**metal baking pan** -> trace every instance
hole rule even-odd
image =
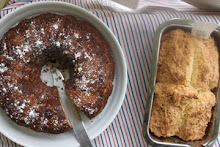
[[[150,81],[148,86],[147,99],[145,109],[145,113],[143,127],[143,131],[144,137],[147,143],[153,146],[170,146],[168,147],[177,146],[185,146],[183,147],[192,146],[204,146],[208,147],[213,145],[215,142],[217,138],[220,119],[220,100],[219,96],[220,92],[220,87],[219,83],[217,89],[213,91],[216,96],[217,100],[216,101],[216,105],[213,109],[211,121],[208,125],[207,129],[206,130],[206,134],[201,140],[195,141],[184,141],[176,137],[171,137],[163,138],[155,136],[150,130],[149,128],[149,124],[151,115],[151,111],[153,102],[154,94],[154,88],[156,83],[157,67],[159,56],[160,49],[160,45],[163,34],[172,30],[179,29],[181,29],[188,32],[191,32],[192,28],[192,24],[196,22],[195,21],[189,20],[178,19],[175,19],[168,21],[159,26],[159,27],[156,32],[154,39],[153,46],[153,54],[151,62],[151,66]],[[215,40],[219,51],[220,53],[220,26],[218,26],[211,34],[211,35]]]

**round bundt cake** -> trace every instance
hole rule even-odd
[[[90,118],[97,116],[102,111],[113,88],[112,84],[114,76],[114,63],[111,54],[110,47],[103,37],[93,26],[88,23],[71,16],[64,16],[48,13],[23,20],[16,26],[5,33],[0,42],[0,104],[8,116],[19,125],[27,126],[34,130],[39,132],[56,133],[61,133],[71,128],[69,121],[66,117],[60,100],[58,91],[56,87],[49,87],[40,79],[42,67],[49,61],[57,61],[65,69],[69,69],[70,77],[65,83],[66,92],[78,109],[83,112]]]

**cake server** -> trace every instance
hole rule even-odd
[[[64,78],[62,73],[56,68],[55,67],[52,73],[53,81],[54,83],[52,84],[58,88],[58,91],[61,98],[61,101],[63,105],[64,111],[65,111],[68,118],[72,126],[77,139],[81,147],[92,147],[92,144],[89,138],[85,128],[84,123],[83,123],[81,118],[76,108],[72,102],[71,101],[66,94],[65,89],[64,83],[63,82]]]

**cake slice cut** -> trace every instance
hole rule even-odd
[[[0,41],[0,105],[11,119],[20,125],[29,127],[33,130],[40,132],[53,133],[61,133],[66,131],[71,128],[62,106],[56,87],[48,87],[41,79],[41,71],[43,66],[49,62],[58,62],[62,65],[62,69],[68,69],[70,72],[70,78],[65,83],[68,95],[79,110],[80,110],[91,119],[97,116],[104,108],[113,89],[113,82],[115,71],[114,62],[111,53],[111,48],[109,44],[96,28],[87,22],[70,15],[61,15],[46,13],[23,20],[3,35]]]

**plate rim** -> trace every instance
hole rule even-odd
[[[10,13],[3,17],[0,21],[0,28],[5,25],[6,25],[8,19],[13,19],[15,15],[16,16],[20,16],[18,15],[23,12],[27,9],[33,7],[41,7],[42,5],[46,5],[50,7],[51,7],[54,5],[58,5],[68,8],[66,7],[72,8],[87,15],[100,24],[98,25],[102,25],[110,36],[111,41],[114,41],[115,46],[121,60],[121,63],[123,67],[122,70],[123,75],[121,75],[122,77],[122,81],[123,81],[121,85],[123,85],[120,90],[121,92],[119,96],[118,98],[117,96],[117,101],[118,105],[114,106],[114,109],[112,110],[112,114],[104,125],[100,127],[99,131],[96,131],[91,135],[89,137],[91,140],[95,138],[99,135],[106,129],[107,129],[110,124],[112,123],[119,111],[121,107],[124,100],[127,87],[127,69],[125,57],[122,49],[118,41],[112,32],[107,26],[104,22],[103,22],[96,16],[87,10],[76,5],[70,3],[57,1],[42,1],[40,2],[36,2],[30,3],[18,8],[19,9],[14,10]],[[25,144],[25,143],[12,137],[6,133],[1,131],[1,133],[8,138],[13,141],[17,143],[25,146],[29,146],[29,144]],[[102,34],[103,36],[102,32],[98,31]],[[2,35],[4,34],[6,33],[2,33]],[[107,38],[106,41],[108,41]],[[45,13],[47,12],[42,12]]]

